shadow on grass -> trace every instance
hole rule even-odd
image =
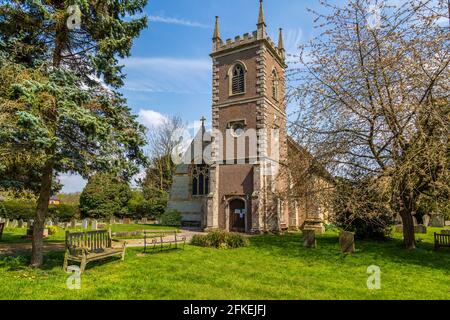
[[[406,250],[403,245],[403,241],[399,239],[376,240],[356,240],[356,252],[351,255],[352,262],[370,265],[374,261],[384,260],[389,263],[410,264],[436,269],[440,269],[450,272],[450,250],[444,250],[434,251],[432,244],[425,242],[419,243],[416,250]],[[263,235],[250,238],[251,243],[251,247],[260,252],[265,252],[272,255],[291,257],[302,259],[319,259],[330,263],[334,263],[346,260],[349,256],[340,252],[339,241],[337,234],[325,234],[317,236],[317,247],[313,249],[303,248],[302,237],[301,233],[290,233],[283,235]]]

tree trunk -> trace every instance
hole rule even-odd
[[[49,158],[46,162],[41,178],[41,185],[40,194],[37,203],[36,215],[33,227],[32,250],[31,267],[40,267],[43,262],[43,234],[45,221],[48,211],[49,202],[51,193],[52,180],[53,176],[53,160]]]
[[[412,211],[404,207],[400,212],[401,218],[402,216],[404,242],[406,249],[415,249],[416,247],[415,235],[414,230],[414,224],[412,215]]]

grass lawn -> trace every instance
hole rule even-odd
[[[111,228],[111,232],[128,232],[142,230],[174,229],[174,227],[169,227],[152,224],[115,224],[113,225],[106,225],[105,229]],[[23,238],[24,235],[26,235],[26,228],[6,228],[4,231],[2,240],[0,242],[0,247],[2,243],[31,243],[31,241]],[[44,238],[44,242],[64,242],[65,238],[65,230],[59,227],[56,234],[52,235],[45,239]],[[68,228],[69,232],[85,231],[85,229],[79,228]],[[134,236],[132,237],[126,237],[129,238],[142,238],[142,236]],[[122,237],[116,237],[120,239]]]
[[[67,274],[62,271],[63,253],[57,252],[47,253],[43,269],[34,270],[27,267],[29,257],[0,257],[0,299],[7,299],[450,299],[450,250],[432,251],[432,233],[438,229],[430,229],[428,235],[417,235],[420,240],[417,250],[409,251],[402,249],[401,235],[395,234],[393,240],[381,242],[369,241],[357,241],[357,253],[350,255],[340,254],[337,235],[333,231],[317,237],[318,249],[303,249],[300,234],[251,236],[249,247],[230,250],[221,250],[188,246],[183,250],[137,256],[143,250],[138,248],[128,249],[125,262],[115,261],[91,263],[83,275],[80,290],[67,290],[66,285]],[[369,290],[366,286],[368,265],[378,265],[381,269],[381,290]]]

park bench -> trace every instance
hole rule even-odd
[[[5,224],[3,221],[1,224],[0,222],[0,241],[2,238],[3,232]]]
[[[146,252],[148,245],[152,247],[153,253],[158,247],[161,251],[165,248],[172,248],[172,244],[175,249],[178,248],[178,244],[182,244],[183,250],[186,242],[186,236],[179,236],[177,230],[143,230],[144,238],[144,252]]]
[[[450,248],[450,234],[442,234],[434,233],[434,246],[435,250],[439,249],[441,247],[446,247]]]
[[[126,241],[121,248],[112,248],[112,241],[116,241],[111,238],[111,230],[94,230],[96,231],[79,232],[71,233],[67,230],[66,233],[65,240],[66,250],[63,267],[66,272],[69,261],[75,261],[80,263],[80,272],[83,272],[88,262],[99,260],[113,256],[121,256],[121,260],[124,261],[126,246]]]

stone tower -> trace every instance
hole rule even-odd
[[[218,17],[216,17],[212,48],[213,78],[212,124],[211,143],[211,162],[209,170],[209,193],[206,200],[205,224],[206,230],[219,229],[251,233],[278,230],[288,225],[288,204],[275,195],[287,184],[278,173],[278,165],[287,155],[286,133],[285,76],[286,62],[281,28],[277,45],[268,37],[262,0],[260,0],[259,12],[256,31],[224,41],[221,37]]]

